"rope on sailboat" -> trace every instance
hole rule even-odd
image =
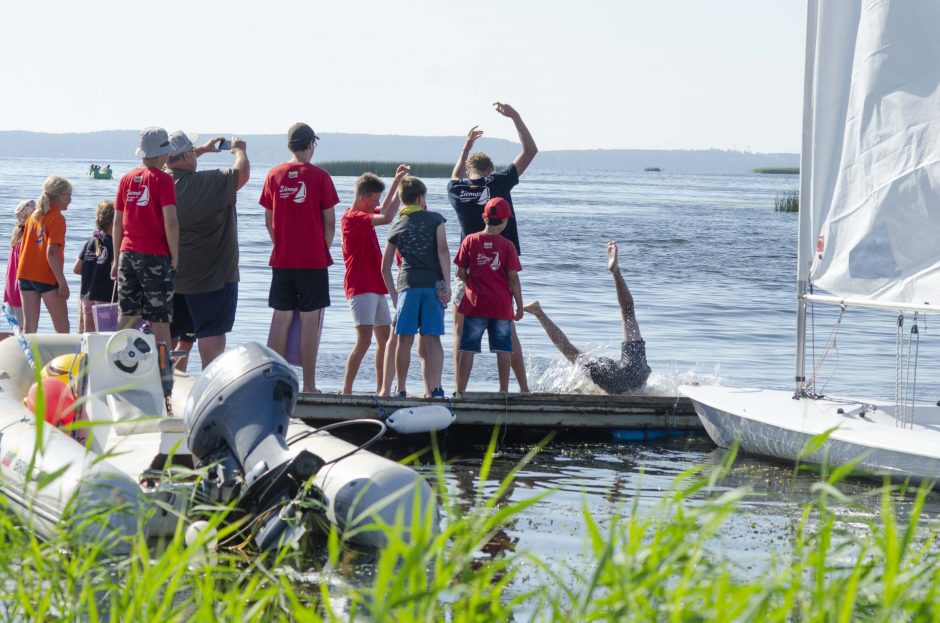
[[[895,414],[896,426],[898,426],[905,420],[905,416],[904,412],[906,407],[905,403],[902,399],[902,372],[904,364],[903,361],[903,338],[904,316],[903,312],[900,312],[897,317],[896,346],[896,383],[895,406]]]
[[[837,337],[846,311],[846,307],[843,303],[840,307],[840,314],[821,353],[819,361],[815,363],[815,355],[814,358],[814,367],[812,373],[806,382],[806,386],[814,386],[818,374],[825,362],[831,350],[835,350],[838,354],[837,341]],[[838,360],[836,366],[832,373],[834,375],[838,367]],[[812,393],[816,394],[815,387]]]
[[[815,336],[815,305],[813,301],[810,301],[809,305],[810,327],[810,338],[811,346],[810,350],[811,364],[812,369],[816,371],[815,348],[816,343]],[[814,384],[815,378],[814,376],[803,383],[804,390],[806,388],[811,388],[811,394],[816,395],[815,382]],[[812,281],[809,284],[809,292],[811,295],[814,293]]]
[[[910,379],[910,394],[905,396],[909,406],[906,414],[907,416],[905,423],[908,428],[913,428],[916,399],[916,389],[920,333],[917,320],[917,312],[915,312],[911,329],[908,345],[907,378]],[[913,348],[913,357],[910,355]]]

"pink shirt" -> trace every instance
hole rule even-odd
[[[22,307],[22,303],[19,290],[17,278],[17,271],[22,239],[11,246],[6,274],[6,278],[4,290],[4,301],[14,307]]]

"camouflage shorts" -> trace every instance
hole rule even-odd
[[[120,313],[125,316],[139,316],[145,320],[156,322],[169,322],[172,318],[174,284],[176,271],[172,267],[170,257],[136,252],[124,251],[120,257],[118,285],[118,298]]]

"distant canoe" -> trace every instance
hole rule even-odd
[[[113,173],[111,169],[97,169],[89,168],[88,173],[89,178],[96,179],[100,179],[111,180],[113,177]]]
[[[646,172],[661,172],[662,170],[661,168],[657,167],[648,167],[643,170]]]
[[[457,418],[447,431],[460,429],[460,438],[489,434],[495,424],[503,427],[506,435],[516,439],[540,439],[551,433],[567,438],[590,438],[631,441],[700,434],[703,430],[690,401],[683,397],[640,395],[622,395],[618,396],[550,393],[510,394],[467,392],[462,399],[380,398],[370,395],[300,394],[294,415],[316,426],[334,422],[364,418],[382,418],[399,409],[436,404],[449,407]]]

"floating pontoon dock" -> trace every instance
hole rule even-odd
[[[608,396],[573,394],[536,393],[526,394],[474,393],[468,392],[460,399],[447,400],[416,398],[378,398],[372,395],[301,394],[294,415],[316,426],[340,421],[364,418],[384,418],[398,409],[436,404],[449,406],[457,418],[448,430],[465,432],[489,432],[496,424],[505,428],[507,434],[539,437],[551,432],[568,435],[629,441],[695,434],[700,434],[703,429],[690,401],[686,397],[640,395]]]

